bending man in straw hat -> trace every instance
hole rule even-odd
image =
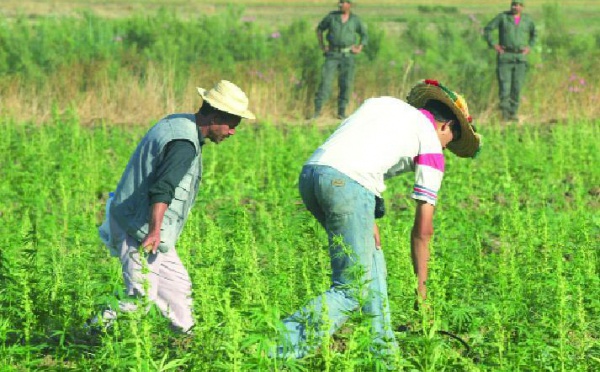
[[[175,245],[185,224],[198,192],[202,171],[202,148],[206,138],[217,144],[234,134],[241,118],[254,119],[254,114],[248,110],[248,97],[237,85],[223,79],[210,90],[197,88],[203,102],[197,113],[172,114],[162,119],[150,129],[138,145],[123,174],[112,199],[108,200],[110,211],[99,230],[100,236],[113,255],[120,258],[127,295],[133,297],[145,295],[170,319],[174,328],[187,333],[193,325],[191,290],[190,278],[176,251]],[[109,325],[117,314],[114,309],[106,309],[103,313],[91,320],[90,325]],[[119,301],[119,311],[133,311],[137,308],[133,301]]]
[[[384,215],[382,195],[386,188],[383,181],[406,172],[415,171],[415,181],[411,196],[416,202],[415,218],[411,234],[411,254],[414,271],[418,279],[418,293],[421,301],[426,299],[426,282],[428,274],[429,242],[432,236],[434,209],[444,173],[444,160],[443,149],[447,148],[460,157],[474,157],[480,146],[480,138],[471,122],[466,102],[462,97],[436,81],[425,79],[412,88],[406,102],[389,96],[367,99],[312,155],[304,165],[299,178],[299,190],[305,206],[328,232],[332,274],[332,284],[329,290],[313,299],[303,308],[284,320],[284,336],[273,356],[300,358],[313,350],[325,335],[334,333],[349,317],[349,312],[360,308],[372,318],[373,352],[383,356],[395,353],[397,346],[391,323],[387,292],[386,267],[375,219]]]

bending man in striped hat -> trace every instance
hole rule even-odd
[[[368,99],[316,150],[304,165],[299,178],[299,190],[305,206],[326,230],[328,234],[332,274],[332,284],[329,290],[313,299],[305,307],[283,320],[283,338],[271,356],[301,358],[312,351],[327,333],[332,334],[347,320],[350,312],[361,309],[372,318],[373,352],[378,356],[388,356],[396,352],[397,346],[391,323],[387,293],[386,268],[375,219],[384,216],[383,193],[386,187],[383,181],[406,172],[414,171],[415,179],[412,195],[417,204],[411,236],[411,254],[414,271],[418,279],[418,301],[426,300],[426,282],[428,274],[429,242],[433,233],[433,215],[444,172],[443,148],[447,148],[460,157],[474,157],[480,146],[480,137],[472,126],[466,102],[461,96],[434,80],[423,80],[412,89],[406,101],[391,97],[380,97]]]

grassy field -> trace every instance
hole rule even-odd
[[[107,193],[113,189],[144,128],[127,129],[113,126],[82,127],[75,117],[55,116],[51,123],[40,127],[5,119],[1,120],[0,246],[0,363],[3,371],[46,370],[226,371],[285,370],[330,371],[375,371],[376,364],[368,350],[369,336],[361,317],[352,321],[315,355],[298,362],[266,359],[261,351],[274,342],[276,321],[328,287],[329,273],[325,234],[300,203],[296,179],[303,162],[332,128],[243,124],[236,136],[217,147],[209,144],[204,150],[204,178],[197,204],[177,248],[192,277],[197,328],[192,338],[171,334],[164,319],[154,311],[119,320],[111,331],[96,337],[87,337],[82,326],[87,318],[121,288],[120,267],[102,246],[96,234]],[[415,282],[410,265],[409,238],[414,203],[409,198],[411,175],[391,181],[385,195],[389,214],[379,222],[387,261],[391,307],[394,326],[410,325],[412,332],[397,332],[402,351],[394,359],[397,370],[441,371],[591,371],[600,369],[599,195],[600,173],[596,165],[600,160],[598,121],[562,122],[549,127],[492,125],[480,129],[486,137],[486,148],[477,160],[463,160],[447,155],[447,174],[436,216],[436,234],[433,242],[430,285],[431,312],[419,313],[412,311]],[[455,340],[435,333],[445,329],[465,339],[468,349]]]
[[[316,353],[300,361],[270,360],[263,353],[275,341],[277,321],[329,287],[329,265],[325,233],[304,208],[297,190],[297,178],[303,162],[337,125],[332,102],[317,123],[303,118],[311,110],[321,57],[315,49],[314,24],[336,5],[335,1],[242,0],[235,3],[245,8],[228,7],[229,1],[57,1],[4,0],[0,9],[0,263],[0,371],[373,371],[380,367],[369,351],[368,319],[358,315]],[[367,20],[378,49],[360,58],[351,108],[373,95],[404,96],[415,80],[433,76],[465,94],[486,147],[476,160],[463,160],[447,154],[445,179],[436,213],[430,277],[431,310],[413,311],[415,281],[410,262],[409,236],[415,203],[409,198],[413,175],[392,179],[385,194],[388,213],[379,223],[387,262],[392,317],[401,349],[394,361],[396,371],[600,371],[600,191],[599,100],[600,2],[588,0],[555,3],[527,0],[527,7],[540,27],[540,43],[534,52],[519,123],[498,122],[492,55],[480,39],[481,23],[509,6],[507,1],[363,1],[356,2],[356,11]],[[258,122],[244,123],[234,137],[217,147],[209,143],[203,150],[204,173],[198,201],[177,248],[193,280],[196,333],[188,338],[173,334],[156,309],[119,319],[111,331],[90,337],[83,328],[84,321],[123,288],[120,267],[101,244],[96,231],[103,218],[104,206],[137,142],[152,123],[167,113],[197,110],[196,85],[207,88],[223,77],[236,82],[247,91]],[[466,344],[441,334],[439,329],[457,334]],[[546,25],[556,21],[562,31],[554,34]],[[207,30],[218,35],[211,44]],[[252,47],[239,48],[240,39]],[[281,30],[281,39],[269,36]]]

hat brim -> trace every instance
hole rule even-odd
[[[210,99],[207,95],[207,90],[203,88],[197,87],[197,91],[204,101],[206,101],[213,107],[221,111],[247,119],[252,120],[256,119],[255,115],[249,110],[239,111],[226,106],[219,102]]]
[[[470,124],[469,120],[463,112],[459,109],[451,98],[439,86],[422,83],[412,89],[407,98],[408,103],[417,108],[423,108],[429,100],[436,100],[441,102],[450,108],[457,118],[461,127],[461,138],[457,141],[453,141],[448,144],[447,148],[459,157],[475,157],[481,145],[481,136],[475,132],[474,127]]]

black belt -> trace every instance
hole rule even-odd
[[[523,51],[522,49],[518,49],[506,47],[503,47],[503,49],[505,52],[514,53],[523,53]]]
[[[346,53],[350,53],[351,51],[352,46],[344,47],[329,46],[329,51],[335,52]]]

